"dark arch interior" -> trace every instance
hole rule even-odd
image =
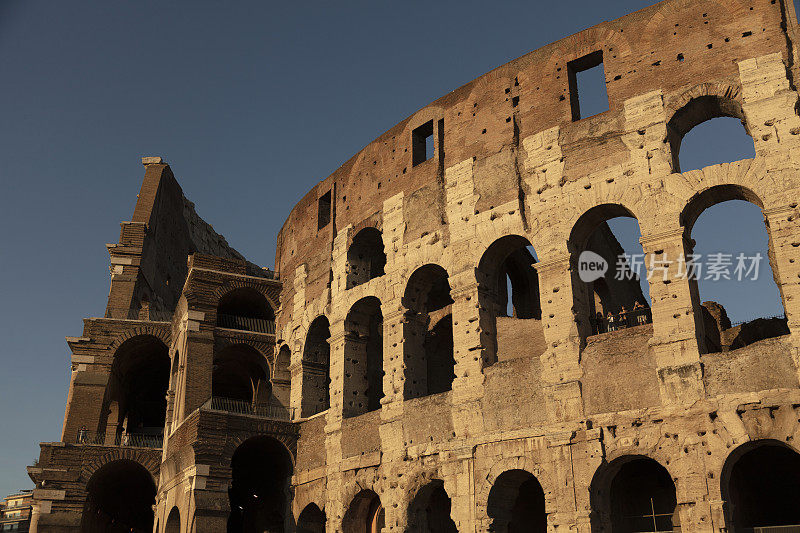
[[[115,353],[107,397],[110,410],[107,425],[106,432],[116,426],[116,433],[149,434],[161,434],[165,423],[166,407],[166,393],[169,383],[170,361],[167,348],[160,339],[149,335],[141,335],[125,341]]]
[[[379,300],[374,297],[367,297],[356,302],[350,310],[345,320],[345,372],[350,378],[345,380],[344,407],[344,416],[349,417],[380,409],[380,402],[383,397],[383,320]]]
[[[87,484],[87,498],[81,524],[81,531],[85,533],[148,533],[152,532],[154,519],[152,507],[155,503],[156,486],[150,473],[140,464],[130,460],[116,460],[105,465],[94,473]]]
[[[547,529],[547,523],[544,492],[536,477],[524,470],[511,470],[503,473],[495,481],[490,492],[487,507],[487,512],[492,521],[493,531],[501,531],[511,533],[545,533]]]
[[[580,334],[584,338],[592,335],[645,324],[652,321],[649,300],[643,291],[639,274],[644,274],[644,270],[629,263],[626,254],[644,265],[644,251],[638,241],[638,224],[632,228],[623,226],[620,230],[629,230],[619,238],[610,227],[609,220],[616,226],[621,226],[615,222],[627,219],[636,220],[633,214],[624,206],[617,204],[603,204],[592,208],[581,216],[573,228],[568,242],[573,273],[573,297]],[[595,260],[596,256],[602,258],[608,268],[601,277],[588,281],[581,280],[581,272],[588,272],[585,266]],[[628,248],[622,246],[623,239]],[[586,258],[585,253],[594,257]]]
[[[611,526],[611,532],[633,533],[644,531],[673,531],[673,527],[679,527],[676,511],[677,502],[675,485],[671,477],[664,467],[652,459],[638,456],[621,458],[607,466],[592,486],[593,506]]]
[[[180,513],[177,507],[173,507],[169,513],[167,521],[165,525],[164,533],[181,533],[181,524]]]
[[[231,513],[228,520],[227,533],[260,533],[266,531],[273,533],[283,533],[289,510],[288,501],[290,477],[293,470],[291,458],[288,451],[282,443],[270,437],[258,436],[247,440],[238,447],[231,460],[232,478],[229,494]]]
[[[330,405],[330,347],[329,343],[330,331],[328,319],[324,316],[319,316],[310,325],[303,351],[302,367],[303,371],[302,394],[302,416],[310,416],[328,409]]]
[[[455,367],[452,318],[452,300],[447,272],[441,266],[430,264],[419,268],[412,274],[407,285],[403,300],[403,304],[406,309],[404,355],[406,363],[406,374],[404,398],[408,399],[445,392],[452,389],[452,384],[455,377]]]
[[[343,533],[380,533],[385,525],[385,512],[379,497],[373,490],[365,489],[358,493],[353,499],[345,514],[342,524],[342,529]]]
[[[347,253],[347,261],[348,267],[346,288],[351,288],[383,275],[386,263],[386,256],[381,232],[373,227],[368,227],[359,231],[354,237]]]
[[[458,533],[457,528],[451,517],[451,500],[444,488],[442,480],[433,480],[420,489],[408,509],[409,529],[416,531],[434,533]]]
[[[243,287],[228,292],[220,299],[217,310],[217,325],[225,328],[269,333],[274,332],[273,327],[275,316],[272,308],[265,297],[259,292],[253,288]]]
[[[778,442],[767,441],[745,446],[744,453],[738,453],[730,458],[723,473],[722,484],[722,494],[728,505],[728,519],[732,521],[736,532],[752,528],[794,525],[800,527],[800,455],[796,451]]]
[[[216,398],[224,398],[263,405],[268,402],[271,395],[271,384],[269,380],[269,370],[267,362],[259,352],[250,346],[241,344],[227,347],[215,355],[212,376],[212,396]]]
[[[691,99],[686,105],[677,111],[667,124],[667,130],[673,161],[673,171],[678,172],[691,170],[692,165],[686,165],[682,168],[679,156],[685,136],[694,128],[713,119],[728,117],[738,119],[742,125],[744,134],[750,135],[744,118],[744,114],[740,103],[733,99],[714,95],[706,95]],[[738,157],[730,160],[736,160],[744,158]],[[706,139],[701,140],[708,146]],[[752,157],[751,153],[744,156]],[[749,148],[752,150],[752,140]]]
[[[326,529],[326,515],[316,504],[312,503],[304,508],[298,518],[296,533],[325,533]]]

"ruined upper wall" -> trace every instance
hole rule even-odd
[[[741,101],[738,61],[778,52],[787,66],[790,82],[797,78],[797,60],[793,44],[796,21],[792,3],[781,0],[726,0],[712,1],[668,0],[613,21],[605,22],[527,54],[480,77],[436,101],[391,128],[312,189],[293,209],[278,237],[276,267],[285,280],[301,263],[306,265],[305,293],[309,301],[321,295],[329,283],[330,253],[336,232],[351,224],[355,231],[369,224],[381,228],[383,201],[403,192],[403,212],[414,213],[405,224],[404,243],[436,230],[447,240],[444,169],[473,158],[477,214],[525,195],[534,195],[543,191],[526,190],[520,175],[521,161],[530,160],[532,147],[520,141],[557,126],[563,169],[562,183],[576,180],[587,174],[599,157],[607,164],[622,163],[630,157],[630,149],[621,139],[625,124],[624,102],[638,95],[660,90],[667,119],[689,100],[688,90],[728,95],[732,100]],[[602,50],[609,105],[608,112],[573,122],[567,63]],[[436,145],[434,157],[416,166],[412,164],[412,130],[433,119]],[[318,199],[330,191],[332,198],[332,222],[318,230]]]
[[[196,252],[223,258],[246,261],[243,255],[228,245],[227,241],[197,214],[193,204],[186,199],[169,166],[158,157],[143,158],[145,174],[131,220],[123,223],[119,244],[108,245],[112,266],[112,285],[108,302],[107,316],[115,318],[127,318],[125,311],[129,309],[137,310],[147,306],[165,316],[173,310],[178,299],[186,277],[188,256]]]

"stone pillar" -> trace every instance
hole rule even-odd
[[[381,449],[384,462],[390,462],[394,460],[402,460],[405,450],[403,443],[404,386],[406,378],[406,363],[404,357],[404,344],[407,340],[404,333],[405,324],[404,317],[404,310],[400,308],[390,311],[386,311],[387,306],[383,304],[384,314],[383,326],[384,330],[383,340],[384,346],[383,358],[384,370],[384,396],[381,401],[381,424],[379,429],[381,438]]]
[[[681,275],[681,268],[686,274],[686,265],[682,258],[688,257],[692,252],[691,244],[686,240],[682,226],[654,235],[642,235],[641,242],[645,256],[645,265],[650,276],[649,284],[653,324],[653,336],[650,343],[657,369],[661,400],[664,404],[687,403],[700,399],[705,395],[702,379],[699,343],[704,337],[702,309],[695,281]]]
[[[552,259],[534,264],[538,272],[544,336],[547,348],[541,356],[542,368],[542,381],[547,393],[547,410],[549,420],[555,422],[581,418],[583,414],[580,380],[582,376],[580,364],[581,338],[579,327],[583,329],[584,336],[588,334],[587,328],[590,324],[579,324],[574,314],[574,288],[582,282],[575,279],[570,267],[570,254],[563,253],[562,255],[549,255]]]

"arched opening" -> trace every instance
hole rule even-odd
[[[452,302],[447,272],[441,266],[429,264],[419,268],[410,276],[403,299],[403,305],[406,310],[404,324],[404,342],[405,374],[404,399],[410,399],[451,390],[455,374],[455,364],[453,346]]]
[[[380,533],[385,525],[385,512],[378,495],[373,490],[365,489],[360,492],[355,496],[343,518],[342,527],[343,533]]]
[[[772,254],[769,229],[762,211],[763,203],[753,192],[742,186],[729,184],[711,187],[693,197],[682,211],[680,222],[684,228],[687,256],[693,255],[697,266],[689,280],[700,348],[706,354],[744,347],[758,340],[789,334],[781,291],[772,270]]]
[[[167,521],[165,525],[164,533],[181,533],[181,526],[180,511],[176,506],[171,509]]]
[[[741,104],[733,99],[712,95],[706,95],[691,99],[685,106],[678,110],[668,123],[667,128],[672,156],[673,172],[684,172],[715,164],[755,157],[753,141],[748,130]]]
[[[159,338],[149,335],[140,335],[126,340],[116,351],[111,368],[111,375],[106,393],[106,411],[107,415],[105,428],[100,428],[95,444],[160,445],[160,438],[164,429],[166,413],[166,394],[169,383],[170,371],[170,360],[167,347]]]
[[[304,508],[298,518],[296,533],[325,533],[326,529],[326,514],[316,504],[312,503]]]
[[[665,468],[654,460],[643,456],[625,456],[601,467],[595,475],[591,485],[592,523],[594,529],[625,533],[648,532],[667,532],[680,531],[680,523],[677,511],[676,489],[672,478]]]
[[[544,490],[534,475],[524,470],[517,469],[504,472],[496,479],[490,491],[487,506],[487,512],[492,521],[492,531],[508,533],[543,533],[547,531],[547,520]]]
[[[572,230],[568,242],[571,263],[574,307],[579,334],[583,340],[590,336],[648,324],[653,321],[650,308],[649,288],[645,273],[644,253],[639,240],[641,236],[638,222],[631,211],[619,204],[603,204],[591,208],[579,218]],[[605,265],[607,269],[598,268],[598,265]]]
[[[721,479],[722,496],[726,503],[726,523],[733,532],[751,531],[774,527],[776,532],[780,526],[794,526],[793,530],[800,528],[800,458],[800,454],[786,444],[772,440],[762,440],[748,443],[739,447],[730,454],[723,468]]]
[[[381,232],[373,227],[368,227],[359,231],[354,237],[347,253],[347,269],[346,288],[351,288],[383,275],[386,263],[386,256]]]
[[[236,449],[231,460],[232,480],[228,491],[231,511],[228,521],[227,529],[228,533],[260,533],[266,531],[273,533],[281,533],[286,531],[287,518],[291,516],[289,505],[290,478],[293,468],[291,455],[284,445],[275,439],[267,436],[257,436],[246,440]]]
[[[303,350],[302,367],[302,397],[301,406],[302,416],[309,416],[327,410],[330,406],[330,347],[329,343],[330,333],[329,320],[324,316],[319,316],[310,325]]]
[[[156,487],[151,473],[139,463],[125,459],[120,459],[106,464],[97,470],[91,477],[87,485],[87,499],[84,507],[80,530],[85,533],[150,533],[153,529],[154,517],[152,507],[155,503]]]
[[[538,274],[533,264],[537,261],[535,252],[529,241],[524,236],[508,235],[497,240],[488,247],[481,258],[477,271],[479,286],[479,302],[482,315],[482,324],[487,335],[484,348],[488,363],[520,357],[541,355],[545,349],[544,334],[541,321]]]
[[[343,414],[345,418],[380,409],[380,402],[383,397],[383,319],[379,300],[374,297],[367,297],[356,302],[350,310],[345,320],[345,342],[344,346],[345,368],[343,403]]]
[[[235,344],[225,348],[215,355],[212,376],[212,396],[218,404],[222,399],[254,406],[265,406],[269,404],[271,397],[271,383],[269,379],[270,372],[266,359],[255,349],[250,346],[242,344]]]
[[[413,531],[432,533],[458,533],[457,527],[451,517],[451,500],[444,488],[444,483],[440,480],[432,480],[418,491],[408,509],[408,530]]]
[[[253,288],[241,287],[227,293],[220,299],[217,310],[217,326],[225,328],[258,332],[263,333],[275,333],[274,312],[267,300],[260,292]]]

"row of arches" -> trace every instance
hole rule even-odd
[[[740,532],[762,527],[800,526],[800,454],[783,442],[772,440],[758,440],[742,445],[731,452],[722,469],[719,482],[729,531]],[[600,465],[589,486],[592,530],[627,533],[681,531],[680,516],[675,481],[666,468],[654,459],[640,455],[626,455]],[[257,436],[246,440],[236,448],[231,460],[230,513],[227,523],[227,533],[248,533],[257,531],[284,532],[292,529],[290,478],[293,470],[292,456],[284,445],[272,437]],[[141,532],[153,531],[156,486],[153,474],[138,462],[128,459],[116,459],[97,469],[88,481],[81,530],[90,533]],[[494,479],[485,505],[492,532],[546,532],[549,514],[557,511],[536,475],[524,469],[512,469],[502,473]],[[457,533],[449,496],[441,479],[432,479],[417,491],[407,508],[407,527],[410,532]],[[341,526],[344,533],[380,532],[386,521],[385,507],[377,493],[367,488],[358,493],[348,505]],[[299,513],[295,531],[306,533],[324,533],[327,520],[324,510],[312,502]],[[176,506],[164,518],[164,529],[156,528],[159,533],[178,533],[184,523]]]

